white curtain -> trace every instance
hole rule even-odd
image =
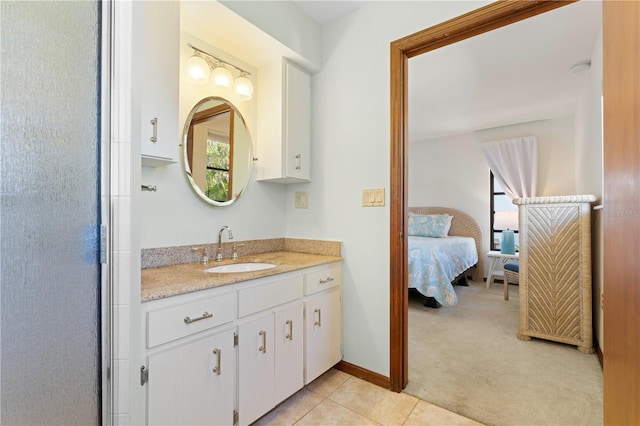
[[[511,199],[536,196],[537,188],[537,140],[535,136],[527,136],[518,138],[486,142],[480,144],[482,150],[495,177],[503,188],[505,192]]]

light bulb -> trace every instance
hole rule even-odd
[[[246,77],[244,73],[235,80],[234,89],[238,99],[243,100],[251,100],[254,90],[253,84],[250,79]]]
[[[207,63],[203,58],[195,54],[190,57],[186,63],[187,75],[194,81],[199,84],[204,84],[208,82],[211,71]]]
[[[215,86],[229,90],[233,84],[233,77],[230,71],[222,65],[220,65],[214,69],[211,75],[212,77],[212,82]]]

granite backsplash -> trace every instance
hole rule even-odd
[[[233,244],[237,244],[237,252],[240,258],[244,256],[263,253],[285,251],[332,256],[341,256],[341,241],[335,241],[285,238],[223,242],[223,253],[225,260],[231,257]],[[217,250],[217,243],[208,243],[204,244],[197,244],[157,248],[141,249],[141,261],[142,269],[197,262],[202,258],[202,249],[206,248],[210,262],[212,262]]]

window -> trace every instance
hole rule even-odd
[[[208,198],[217,201],[227,201],[229,198],[229,183],[230,161],[230,145],[228,139],[215,133],[217,132],[209,130],[209,134],[207,140],[207,149],[206,194]]]
[[[495,179],[493,173],[490,172],[490,237],[490,250],[500,250],[500,248],[502,237],[502,231],[507,228],[499,228],[500,224],[496,222],[496,212],[515,212],[517,216],[518,209],[516,205],[512,204],[511,200],[505,193],[497,179]],[[515,233],[514,237],[515,241],[516,251],[518,250],[519,242],[518,229],[513,229]]]

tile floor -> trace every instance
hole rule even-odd
[[[395,393],[340,371],[332,369],[292,396],[256,422],[256,426],[273,425],[342,425],[348,426],[361,425],[482,425],[474,421],[404,393]]]

